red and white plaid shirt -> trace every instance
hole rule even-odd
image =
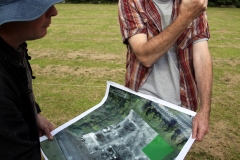
[[[148,40],[152,38],[162,32],[161,23],[161,18],[152,0],[119,0],[119,20],[121,33],[122,35],[123,41],[127,46],[126,74],[125,81],[125,85],[131,89],[137,91],[143,84],[147,78],[152,68],[148,68],[142,65],[139,61],[134,53],[128,43],[128,38],[139,33],[143,33],[147,35]],[[196,84],[193,63],[193,42],[200,39],[205,38],[210,38],[209,29],[208,25],[206,12],[205,12],[194,20],[176,41],[177,53],[178,60],[179,64],[180,80],[180,98],[182,107],[195,111],[197,110],[198,106],[197,86]],[[179,0],[173,0],[172,21],[178,16],[178,12],[180,5]]]

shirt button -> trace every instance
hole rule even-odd
[[[148,23],[146,22],[148,21],[145,17],[144,22],[144,23]]]

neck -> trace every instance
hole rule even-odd
[[[171,2],[173,0],[157,0],[157,1],[165,3],[167,2]]]
[[[18,46],[24,42],[25,41],[20,40],[18,36],[17,31],[13,26],[14,25],[8,25],[8,23],[1,25],[0,28],[0,37],[7,43],[12,47],[17,50]]]

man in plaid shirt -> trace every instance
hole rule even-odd
[[[125,85],[130,88],[136,91],[154,96],[172,103],[197,112],[197,114],[194,118],[193,123],[193,137],[198,141],[202,141],[204,137],[208,132],[211,101],[212,79],[212,65],[211,56],[208,47],[208,40],[210,37],[206,14],[207,0],[119,0],[119,21],[123,42],[127,47],[127,55],[126,70]]]

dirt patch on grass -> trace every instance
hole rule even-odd
[[[217,75],[218,75],[219,79],[221,81],[220,85],[223,82],[228,85],[237,86],[240,84],[240,73],[239,75],[240,69],[239,71],[240,63],[240,59],[215,59],[214,58],[213,63],[214,68],[218,69],[221,68],[221,71],[215,72],[212,74]],[[217,84],[219,84],[218,82]]]
[[[86,60],[99,61],[113,61],[117,63],[125,63],[125,53],[121,54],[107,54],[99,53],[95,51],[87,51],[83,50],[73,51],[68,51],[56,52],[48,50],[43,50],[45,51],[37,51],[31,52],[31,55],[33,59],[40,59],[45,58],[54,59],[69,60],[82,61]]]
[[[38,65],[32,65],[33,70],[36,75],[41,75],[45,76],[52,75],[58,77],[76,76],[78,77],[82,76],[86,76],[86,77],[90,76],[93,78],[99,78],[109,76],[107,77],[112,77],[117,76],[120,72],[122,75],[125,71],[125,69],[112,69],[105,67],[98,68],[96,67],[88,68],[74,67],[58,65],[50,65],[44,68],[42,68]]]
[[[240,66],[240,59],[232,59],[220,58],[216,58],[212,60],[213,62],[213,66],[215,67],[219,67],[224,65],[222,64],[227,64],[233,67],[235,67]]]
[[[78,59],[80,57],[84,58],[82,59],[97,60],[112,61],[119,61],[123,59],[124,58],[126,57],[122,55],[110,54],[103,54],[91,53],[93,52],[89,53],[85,51],[83,52],[85,53],[79,52],[73,52],[69,53],[66,55],[68,59]]]
[[[227,44],[216,45],[218,44],[213,45],[215,44],[211,44],[211,47],[220,48],[231,48],[240,49],[240,45],[236,45],[232,43],[225,43]],[[220,38],[217,40],[224,40],[222,39],[226,40],[224,38]]]
[[[37,50],[33,50],[29,49],[29,54],[32,58],[33,59],[49,58],[56,58],[56,57],[60,58],[65,56],[66,52],[62,51],[57,51],[45,49]]]
[[[218,33],[219,35],[230,34],[234,34],[236,32],[224,29],[220,30],[222,29],[218,30],[211,31],[214,33]]]
[[[225,75],[221,78],[219,79],[229,85],[233,85],[236,86],[240,84],[240,75],[238,74],[233,75],[233,74],[228,72],[223,74]]]

